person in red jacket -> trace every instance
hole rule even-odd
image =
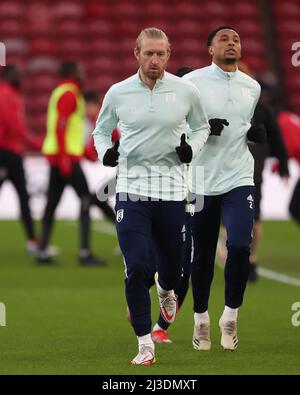
[[[287,111],[282,111],[278,116],[278,122],[280,126],[283,139],[285,143],[288,153],[289,158],[292,158],[296,160],[300,167],[300,117],[294,113]],[[300,177],[295,186],[289,205],[289,211],[292,218],[300,225]],[[277,164],[277,170],[279,167]]]
[[[43,144],[42,151],[47,158],[50,164],[50,175],[48,191],[48,198],[42,222],[42,229],[38,253],[37,254],[37,261],[41,263],[52,263],[51,258],[47,252],[47,248],[52,228],[55,211],[66,185],[72,186],[80,199],[81,203],[80,224],[80,241],[79,262],[85,265],[102,265],[106,262],[94,256],[90,250],[90,217],[89,212],[91,201],[91,195],[89,191],[87,181],[80,165],[80,161],[84,154],[84,122],[85,110],[84,99],[81,93],[82,71],[78,64],[72,61],[66,61],[61,64],[60,71],[61,83],[55,88],[51,95],[49,102],[47,116],[47,134]]]
[[[20,92],[21,82],[21,74],[18,68],[14,65],[8,65],[2,69],[0,88],[0,184],[0,188],[5,180],[10,180],[14,186],[18,195],[20,206],[21,216],[24,227],[27,240],[26,247],[29,252],[34,252],[37,247],[37,241],[35,233],[29,205],[29,197],[26,186],[26,181],[22,158],[25,144],[30,146],[34,149],[40,150],[41,143],[37,138],[30,134],[26,124],[23,99]]]

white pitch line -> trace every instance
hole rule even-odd
[[[258,269],[258,274],[262,277],[290,285],[294,285],[295,286],[300,287],[300,279],[293,277],[288,276],[271,270],[261,267],[259,268]]]
[[[105,234],[110,236],[117,237],[116,231],[114,225],[113,225],[109,223],[101,222],[97,222],[99,223],[93,223],[91,228],[97,232]],[[74,222],[70,222],[69,225],[78,227],[78,224]]]
[[[116,231],[114,225],[110,224],[111,223],[100,222],[92,225],[92,229],[98,232],[103,233],[107,235],[116,237]]]
[[[300,287],[300,279],[282,274],[263,267],[258,267],[257,269],[259,276],[282,283],[295,286]],[[216,261],[216,265],[223,270],[225,265],[222,263],[218,261]]]
[[[300,279],[282,274],[265,268],[264,267],[260,267],[257,269],[258,273],[261,277],[276,281],[282,283],[295,286],[300,287]],[[116,237],[116,232],[115,228],[112,224],[99,222],[101,223],[94,224],[93,227],[94,230],[108,235]],[[217,263],[219,267],[224,269],[224,265],[217,262],[219,263]]]

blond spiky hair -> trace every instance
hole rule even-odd
[[[141,43],[143,38],[149,38],[162,39],[166,41],[167,43],[167,48],[169,52],[171,47],[169,40],[166,34],[160,29],[154,27],[150,27],[142,30],[136,40],[136,47],[139,51],[141,48]]]

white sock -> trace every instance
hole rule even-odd
[[[165,330],[164,329],[160,327],[158,323],[156,323],[153,328],[153,331],[161,330]]]
[[[237,321],[238,315],[238,308],[231,308],[227,306],[225,306],[224,311],[222,315],[222,318],[226,321]]]
[[[194,322],[197,326],[198,325],[205,323],[209,323],[210,321],[209,315],[207,310],[203,313],[194,313]]]
[[[138,336],[137,339],[138,337],[138,342],[139,346],[144,345],[148,345],[154,348],[154,344],[151,337],[151,333],[148,334],[143,336]]]

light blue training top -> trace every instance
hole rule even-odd
[[[189,130],[189,142],[193,151],[193,156],[197,155],[205,143],[210,131],[205,112],[203,108],[199,92],[193,84],[169,73],[165,72],[162,79],[157,80],[152,91],[141,79],[138,73],[119,83],[113,85],[106,94],[93,133],[95,145],[100,160],[102,160],[106,150],[112,146],[111,141],[112,130],[116,127],[120,128],[121,136],[119,151],[120,155],[119,159],[117,185],[117,192],[124,192],[158,199],[179,201],[186,197],[186,192],[184,168],[179,159],[175,148],[180,145],[181,135]]]
[[[212,65],[194,71],[183,76],[184,80],[190,81],[198,88],[208,119],[216,118],[227,119],[229,126],[225,126],[220,136],[210,136],[200,153],[195,156],[190,167],[190,190],[195,193],[203,194],[203,180],[198,175],[202,172],[195,172],[198,166],[204,167],[204,195],[217,195],[225,193],[239,186],[253,185],[254,160],[248,148],[246,134],[251,126],[250,122],[260,95],[260,85],[253,78],[238,70],[234,72],[226,72],[212,62]]]

